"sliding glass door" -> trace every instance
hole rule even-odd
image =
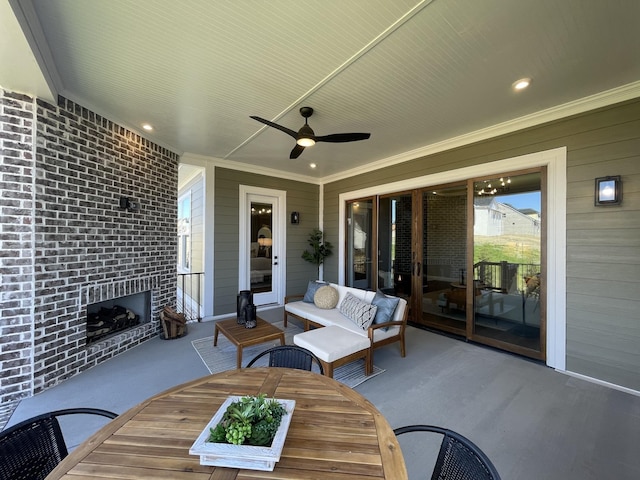
[[[413,203],[412,192],[379,197],[378,210],[378,231],[377,288],[388,294],[410,298],[412,285],[412,269],[414,262],[412,241],[413,237],[412,227],[413,223]]]
[[[472,340],[538,359],[544,359],[545,346],[544,271],[544,168],[484,178],[347,202],[347,242],[346,285],[367,289],[380,289],[385,293],[403,297],[409,301],[411,323],[454,334]]]
[[[374,279],[375,271],[373,261],[373,254],[376,248],[376,240],[373,235],[374,229],[374,210],[375,206],[373,198],[347,202],[347,266],[346,285],[363,289],[371,289],[375,287]]]
[[[542,171],[500,176],[474,181],[473,205],[475,218],[473,232],[473,338],[483,337],[485,343],[500,346],[510,344],[510,350],[532,357],[543,359],[545,332],[543,292],[544,270],[542,187]]]
[[[419,297],[415,299],[414,304],[419,315],[415,316],[415,322],[423,325],[466,337],[467,325],[467,297],[466,293],[467,277],[466,269],[467,257],[467,231],[468,227],[467,202],[467,188],[464,184],[431,187],[420,192],[419,218],[420,234],[418,245],[422,274],[415,279],[419,282]]]

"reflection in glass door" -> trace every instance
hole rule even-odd
[[[543,253],[542,242],[543,235],[542,198],[542,171],[509,176],[500,176],[475,181],[473,202],[474,216],[473,241],[473,338],[483,337],[483,342],[499,346],[510,345],[509,350],[535,358],[543,359],[545,322],[544,302],[540,300],[544,291]]]
[[[363,289],[369,289],[373,288],[372,252],[375,251],[375,241],[372,234],[374,230],[374,204],[373,199],[363,199],[347,203],[347,240],[346,285]]]
[[[412,193],[405,193],[380,197],[378,208],[378,255],[377,288],[390,295],[400,296],[408,300],[411,296],[413,256],[412,251],[412,241],[413,235],[412,228],[413,222]]]
[[[421,296],[415,299],[414,304],[421,315],[417,315],[414,321],[430,327],[464,336],[466,336],[467,312],[466,286],[467,238],[467,189],[465,184],[430,187],[421,192],[418,216],[421,229],[418,247],[421,254],[422,275],[419,276]]]
[[[388,294],[406,298],[410,307],[409,321],[533,358],[544,360],[546,328],[545,294],[543,196],[544,168],[461,182],[347,202],[346,285],[365,289],[379,289]]]
[[[250,262],[250,289],[254,294],[259,293],[271,292],[273,288],[272,285],[273,278],[272,259],[273,236],[272,203],[260,203],[251,201]]]

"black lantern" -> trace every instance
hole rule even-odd
[[[246,307],[253,303],[253,296],[250,290],[241,290],[237,296],[237,324],[245,324],[246,320]]]
[[[257,325],[257,319],[256,306],[251,303],[245,307],[245,328],[255,328]]]

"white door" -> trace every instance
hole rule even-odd
[[[282,304],[285,290],[284,286],[285,258],[286,247],[285,242],[285,212],[286,192],[282,191],[240,185],[239,290],[252,290],[254,305]]]

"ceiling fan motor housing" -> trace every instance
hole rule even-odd
[[[304,139],[306,139],[314,142],[311,144],[315,143],[315,136],[314,132],[310,126],[309,126],[305,123],[306,124],[302,126],[298,132],[297,136],[297,140]]]

